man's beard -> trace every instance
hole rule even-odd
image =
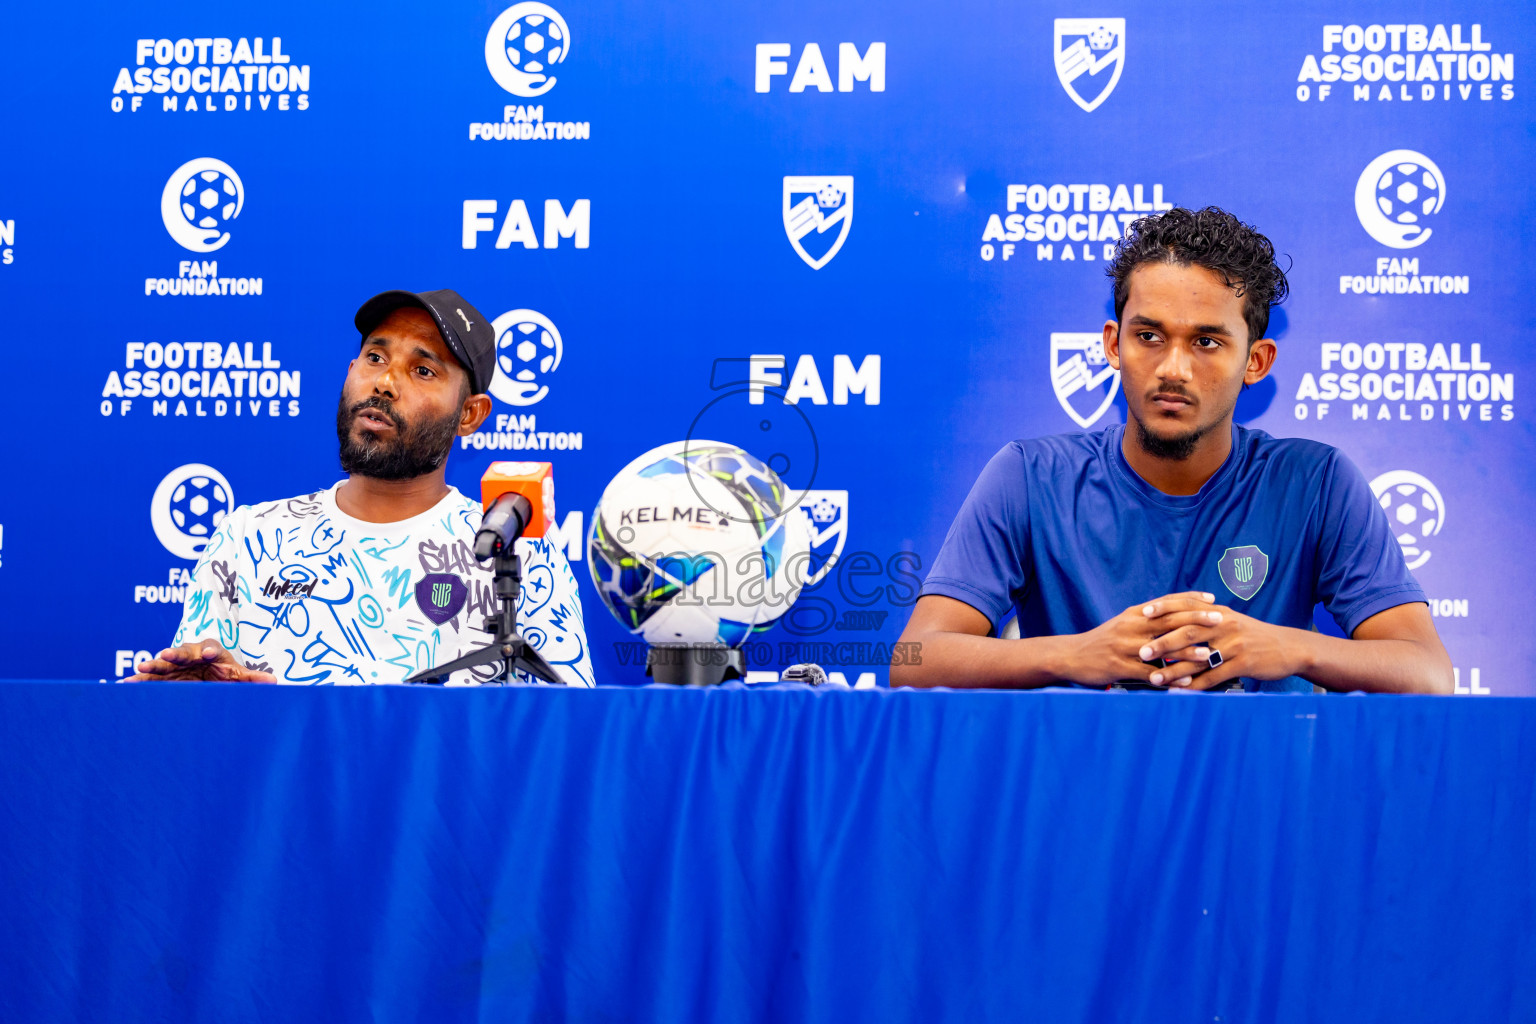
[[[1140,420],[1133,416],[1137,434],[1137,439],[1143,451],[1156,458],[1174,461],[1187,460],[1194,452],[1198,444],[1207,432],[1207,428],[1200,428],[1172,438],[1164,438],[1151,433]]]
[[[337,433],[340,444],[340,461],[343,471],[349,474],[384,480],[400,480],[418,477],[438,469],[445,460],[458,427],[460,413],[456,411],[438,421],[424,421],[410,428],[386,399],[376,396],[349,406],[344,392],[338,404]],[[359,441],[353,438],[352,427],[357,413],[370,407],[390,419],[395,428],[395,437]]]

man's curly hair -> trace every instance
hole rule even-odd
[[[1272,306],[1281,303],[1290,291],[1286,276],[1276,262],[1273,245],[1264,235],[1226,211],[1213,206],[1197,211],[1177,207],[1133,222],[1127,235],[1118,242],[1114,257],[1106,272],[1114,281],[1114,311],[1119,321],[1128,298],[1131,272],[1139,266],[1150,263],[1165,263],[1181,266],[1197,265],[1216,272],[1244,303],[1244,318],[1249,330],[1249,344],[1266,335]]]

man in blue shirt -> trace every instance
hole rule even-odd
[[[1223,210],[1174,210],[1134,223],[1111,264],[1116,320],[1104,324],[1104,353],[1121,375],[1129,416],[1124,428],[1011,442],[990,461],[959,511],[901,640],[921,644],[921,662],[892,665],[891,685],[1017,687],[1063,684],[1310,691],[1312,682],[1333,690],[1451,693],[1454,674],[1421,590],[1410,574],[1384,514],[1362,475],[1339,451],[1315,441],[1277,438],[1233,423],[1238,393],[1268,375],[1278,351],[1266,333],[1271,305],[1284,299],[1288,286],[1268,240]],[[1308,628],[1320,600],[1350,639],[1326,636]],[[1020,640],[996,636],[1011,609],[1017,612]]]

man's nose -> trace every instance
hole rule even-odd
[[[373,385],[373,391],[377,394],[387,395],[393,398],[398,396],[397,383],[394,377],[396,371],[391,367],[387,367],[376,375]]]
[[[1183,345],[1168,345],[1164,356],[1156,368],[1157,377],[1162,380],[1175,381],[1187,381],[1192,379],[1192,359]]]

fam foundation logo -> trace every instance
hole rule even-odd
[[[234,223],[245,207],[245,187],[240,177],[230,165],[214,157],[201,157],[185,162],[171,174],[162,189],[160,207],[162,221],[168,234],[182,248],[194,253],[204,254],[220,250],[231,240]],[[262,294],[262,278],[220,277],[217,261],[185,260],[179,263],[177,277],[145,277],[145,295],[192,295],[203,296],[258,295]]]
[[[548,379],[559,366],[563,355],[563,342],[558,329],[548,317],[532,309],[518,309],[502,314],[492,324],[496,337],[496,373],[489,387],[493,396],[510,405],[529,406],[537,403],[549,394]]]
[[[1431,559],[1430,539],[1442,533],[1446,518],[1446,506],[1442,495],[1431,481],[1418,473],[1407,470],[1393,470],[1373,478],[1370,485],[1388,519],[1410,570],[1417,570]]]
[[[1331,24],[1321,26],[1321,52],[1305,54],[1296,80],[1295,97],[1300,102],[1338,103],[1347,92],[1351,102],[1377,102],[1409,107],[1409,111],[1432,103],[1509,101],[1514,98],[1515,54],[1493,52],[1493,43],[1484,40],[1482,24],[1443,24]]]
[[[194,463],[180,466],[170,471],[158,484],[151,501],[151,521],[157,540],[175,557],[188,560],[197,560],[224,519],[235,507],[233,492],[228,480],[216,469],[208,465]]]
[[[283,48],[282,38],[275,37],[235,38],[220,37],[136,39],[133,68],[122,66],[114,79],[110,104],[111,111],[136,113],[146,109],[173,112],[210,114],[240,111],[303,111],[310,108],[310,66],[295,64]],[[145,99],[149,95],[159,95],[159,105]]]
[[[244,204],[244,187],[237,173],[226,163],[209,156],[186,162],[170,176],[162,192],[161,213],[166,230],[180,246],[194,252],[205,253],[220,250],[230,239],[229,228],[240,213]]]
[[[1447,191],[1446,177],[1432,158],[1410,149],[1395,149],[1379,155],[1365,166],[1356,181],[1354,199],[1356,218],[1369,236],[1382,245],[1395,250],[1414,249],[1429,241],[1435,232],[1432,222],[1445,206]],[[1419,257],[1382,256],[1376,260],[1375,273],[1357,275],[1341,274],[1339,278],[1339,294],[1469,294],[1470,284],[1468,275],[1430,273],[1427,265],[1421,273]]]
[[[564,359],[564,342],[560,331],[551,318],[534,309],[515,309],[499,315],[491,323],[496,339],[496,360],[494,376],[489,386],[490,395],[499,402],[515,408],[526,408],[538,404],[550,394],[552,379]],[[488,422],[495,430],[483,430],[461,438],[461,449],[520,450],[581,450],[583,437],[581,432],[537,430],[536,414],[496,411]]]
[[[1032,243],[1035,262],[1051,261],[1093,263],[1112,259],[1116,243],[1139,218],[1173,208],[1173,203],[1165,200],[1163,184],[1037,184],[1009,184],[1006,188],[1006,212],[990,214],[984,227],[979,254],[982,261],[1012,261],[1019,253],[1019,242]]]
[[[1053,332],[1050,336],[1050,366],[1053,389],[1059,403],[1068,416],[1083,429],[1090,429],[1108,410],[1119,391],[1120,373],[1109,364],[1104,348],[1102,331],[1096,332]]]
[[[1054,63],[1058,78],[1069,97],[1085,112],[1092,112],[1106,100],[1117,85],[1123,71],[1125,52],[1125,19],[1058,18],[1054,23]]]
[[[786,176],[783,180],[783,224],[791,245],[803,261],[814,270],[819,270],[834,258],[842,247],[850,231],[853,214],[854,178],[846,175]]]
[[[526,0],[504,10],[492,21],[484,41],[484,58],[491,77],[506,92],[522,100],[542,98],[558,84],[557,68],[567,60],[572,48],[571,28],[559,11],[546,3]],[[544,104],[510,103],[504,106],[499,120],[472,122],[469,127],[469,140],[524,141],[582,140],[590,138],[590,121],[545,121]]]
[[[556,85],[555,67],[567,58],[570,48],[570,29],[560,13],[548,5],[540,2],[521,2],[503,11],[492,24],[485,41],[486,62],[491,75],[503,89],[520,97],[535,98],[543,95]]]
[[[1432,237],[1432,229],[1426,222],[1444,206],[1446,189],[1444,176],[1437,165],[1427,157],[1414,151],[1403,149],[1384,153],[1368,164],[1356,181],[1355,208],[1362,227],[1377,241],[1392,248],[1405,249],[1417,247]]]

